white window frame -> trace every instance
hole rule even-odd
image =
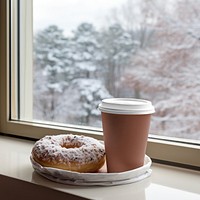
[[[24,95],[20,95],[20,119],[32,120],[32,108],[33,102],[32,93],[33,79],[32,75],[33,57],[32,53],[33,51],[33,45],[32,41],[33,37],[33,27],[32,23],[33,11],[33,0],[20,0],[20,15],[21,23],[23,23],[23,26],[20,26],[20,38],[20,77],[24,77],[20,80],[20,90]]]
[[[1,0],[0,3],[0,72],[0,133],[17,136],[29,138],[33,138],[37,139],[42,137],[48,134],[53,134],[68,133],[81,134],[91,136],[97,139],[103,140],[103,135],[102,131],[97,129],[82,128],[79,126],[59,126],[53,123],[49,124],[40,123],[23,121],[19,120],[12,120],[10,116],[11,111],[10,108],[11,108],[10,104],[12,104],[12,109],[15,109],[15,101],[13,101],[16,97],[15,92],[16,88],[12,87],[15,89],[11,91],[12,100],[10,94],[9,90],[12,86],[15,86],[15,77],[11,77],[12,81],[11,85],[9,80],[10,76],[9,65],[16,63],[16,58],[12,52],[12,59],[9,59],[10,52],[9,23],[9,1],[5,0]],[[160,162],[169,163],[183,166],[195,169],[200,169],[200,144],[192,144],[174,141],[166,140],[161,137],[161,139],[157,137],[153,138],[148,138],[147,154],[154,160]],[[23,118],[31,119],[32,110],[29,106],[32,100],[30,98],[30,90],[28,94],[26,91],[27,97],[26,95],[22,101],[30,103],[28,105],[23,102]],[[22,72],[30,77],[28,78],[30,88],[32,83],[30,80],[32,80],[31,75],[32,58],[30,54],[25,62],[30,68],[26,71]],[[23,31],[27,40],[31,40],[32,34],[32,29],[30,24],[25,27],[28,27],[28,30]],[[23,47],[24,49],[30,48],[32,52],[32,46],[28,46],[24,42]],[[32,9],[31,4],[27,4],[27,9]],[[29,12],[30,16],[26,20],[31,18],[31,12]],[[22,56],[24,56],[27,51],[24,51]],[[21,1],[24,2],[28,2],[25,0]],[[27,24],[27,21],[22,22]],[[16,115],[14,111],[14,116]],[[24,87],[23,90],[26,90]]]

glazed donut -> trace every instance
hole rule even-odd
[[[104,165],[105,159],[105,152],[104,145],[94,138],[69,134],[64,134],[61,135],[46,136],[36,142],[32,150],[32,157],[36,162],[45,167],[49,167],[84,173],[91,172],[96,172]]]

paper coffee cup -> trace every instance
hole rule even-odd
[[[154,107],[150,101],[140,99],[126,98],[112,98],[110,99],[105,99],[99,104],[99,108],[101,112],[102,118],[102,122],[104,138],[107,164],[108,172],[121,172],[131,170],[139,167],[144,164],[144,160],[146,149],[148,135],[150,124],[150,120],[151,116],[155,111]]]

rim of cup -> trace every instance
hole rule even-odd
[[[145,114],[151,114],[155,113],[155,109],[151,102],[151,101],[146,100],[142,99],[130,98],[110,98],[106,99],[103,99],[101,103],[99,105],[99,109],[101,112],[115,114],[138,114],[136,115]]]

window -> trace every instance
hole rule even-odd
[[[151,133],[155,133],[149,139],[147,153],[154,159],[180,163],[200,167],[199,150],[199,137],[198,100],[198,76],[194,81],[194,76],[198,75],[198,41],[197,36],[198,30],[192,26],[188,28],[188,16],[184,24],[180,21],[183,9],[191,18],[191,23],[196,19],[192,14],[193,12],[182,4],[174,3],[169,4],[159,1],[153,3],[149,1],[150,5],[142,3],[142,1],[130,1],[120,0],[103,6],[101,1],[95,1],[95,4],[101,3],[96,12],[93,6],[89,13],[85,8],[89,9],[89,6],[80,9],[77,5],[79,0],[74,1],[69,5],[63,5],[71,1],[56,1],[22,0],[1,1],[2,12],[1,35],[1,61],[1,108],[0,132],[28,137],[37,138],[47,134],[54,134],[68,132],[92,135],[98,139],[102,139],[100,114],[96,108],[101,99],[113,96],[139,97],[152,100],[157,109],[157,115],[153,117]],[[164,18],[160,17],[162,12],[166,12],[168,17]],[[51,14],[46,11],[54,12],[54,17],[50,21]],[[180,139],[172,139],[164,136],[174,136]],[[90,0],[84,2],[94,6]],[[155,137],[155,134],[161,134],[161,138]],[[169,18],[173,13],[177,18]],[[191,9],[196,9],[191,2]],[[65,17],[62,13],[71,15]],[[133,24],[132,18],[136,20]],[[138,9],[134,9],[137,4]],[[92,14],[88,18],[88,13]],[[44,18],[48,15],[48,20]],[[44,9],[48,5],[48,9]]]
[[[82,0],[71,1],[59,0],[57,2],[48,0],[46,1],[34,0],[32,4],[33,10],[32,14],[33,32],[33,46],[31,50],[33,54],[33,78],[32,82],[33,86],[33,99],[29,104],[33,103],[32,116],[34,120],[59,122],[67,124],[77,124],[97,127],[101,127],[100,113],[96,108],[101,99],[111,97],[131,97],[148,99],[152,101],[157,111],[152,120],[152,133],[164,136],[197,140],[199,141],[200,137],[199,112],[198,108],[199,101],[200,79],[198,75],[200,70],[198,66],[200,61],[198,57],[199,47],[198,29],[200,28],[196,21],[197,14],[191,12],[197,9],[193,1],[188,5],[185,0],[169,2],[154,1],[144,2],[140,0],[125,0],[109,1],[108,5],[101,1],[84,0],[85,6],[80,9],[78,5]]]

